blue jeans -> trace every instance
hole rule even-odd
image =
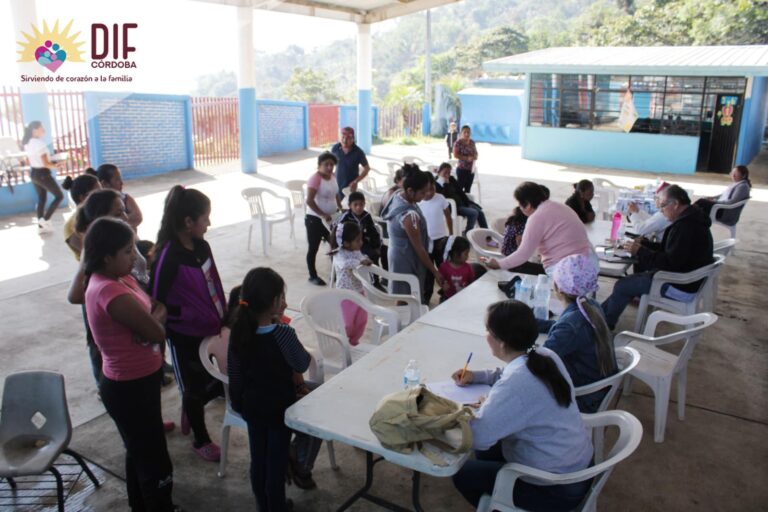
[[[517,479],[513,492],[514,503],[522,509],[534,512],[539,511],[551,512],[572,510],[577,507],[590,488],[591,480],[572,484],[547,486],[534,485]],[[469,460],[453,477],[454,484],[457,489],[473,507],[477,506],[483,494],[492,494],[497,473],[506,463],[501,450],[501,444],[499,443],[487,451],[476,451],[476,460]]]
[[[605,314],[607,325],[613,331],[619,318],[626,307],[634,297],[638,297],[649,292],[650,290],[654,272],[642,272],[619,279],[615,285],[612,294],[602,303],[602,307]]]
[[[475,205],[471,205],[469,206],[458,206],[457,209],[459,215],[465,217],[467,221],[466,231],[472,230],[477,222],[481,228],[487,228],[488,226],[483,210],[479,207]]]

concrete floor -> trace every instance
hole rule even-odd
[[[653,398],[649,389],[637,384],[632,395],[621,399],[620,407],[636,415],[645,427],[644,439],[635,455],[617,467],[599,499],[600,510],[764,510],[768,501],[768,445],[768,318],[763,313],[768,305],[762,286],[768,266],[768,157],[763,153],[753,167],[755,189],[739,226],[737,252],[729,258],[721,277],[717,312],[721,318],[703,337],[689,366],[686,421],[678,421],[672,405],[664,444],[653,443]],[[114,426],[97,398],[89,369],[79,308],[66,304],[66,288],[77,267],[61,237],[62,214],[54,216],[55,233],[39,238],[30,215],[0,218],[0,245],[4,248],[0,262],[0,307],[5,323],[0,344],[0,378],[22,369],[48,369],[64,373],[74,430],[72,446],[106,471],[105,485],[71,510],[126,510],[123,476],[123,449]],[[268,258],[261,255],[259,228],[255,228],[252,251],[245,251],[250,217],[239,190],[250,185],[273,187],[286,180],[307,177],[314,169],[315,150],[261,160],[258,176],[242,175],[237,161],[199,171],[184,171],[126,183],[126,190],[137,198],[145,216],[139,237],[154,240],[161,213],[162,199],[172,184],[181,183],[202,190],[213,200],[212,226],[208,236],[227,290],[239,282],[251,266],[272,266],[287,279],[289,311],[304,343],[314,345],[314,339],[297,312],[302,296],[317,289],[307,283],[304,259],[305,237],[300,215],[296,220],[296,242],[289,239],[287,226],[276,227]],[[490,219],[506,216],[513,205],[512,190],[522,179],[533,179],[549,186],[555,200],[564,200],[571,191],[571,182],[600,175],[624,185],[642,184],[656,180],[648,174],[570,166],[522,160],[519,147],[479,145],[483,205]],[[218,480],[215,466],[198,459],[178,430],[167,436],[175,470],[174,499],[187,510],[254,510],[247,475],[248,457],[246,432],[232,431],[228,477]],[[319,489],[309,492],[287,489],[301,511],[333,510],[364,481],[364,454],[337,443],[336,450],[340,471],[330,470],[324,449],[314,470]],[[446,479],[425,477],[422,481],[422,502],[427,510],[454,511],[470,510]],[[378,466],[374,491],[406,506],[410,490],[410,473],[387,463]],[[387,162],[412,154],[437,164],[445,157],[443,144],[420,146],[374,146],[371,165],[385,170]],[[727,177],[718,175],[661,176],[701,195],[714,195],[727,185]],[[163,389],[165,417],[178,421],[180,403],[175,385]],[[219,401],[209,405],[207,420],[213,439],[218,440],[224,405]],[[633,327],[635,310],[629,307],[618,329]],[[611,292],[612,280],[601,280],[600,298]],[[351,510],[378,510],[364,501]],[[714,227],[715,239],[725,238],[727,231]],[[329,261],[321,255],[317,267],[329,269]]]

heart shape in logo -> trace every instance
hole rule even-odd
[[[35,52],[36,61],[42,66],[47,68],[52,72],[56,72],[59,67],[66,61],[67,55],[65,51],[61,49],[59,44],[49,41],[45,41],[44,45],[38,47]]]

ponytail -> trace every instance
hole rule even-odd
[[[32,121],[25,127],[23,136],[21,144],[22,146],[22,151],[24,146],[33,138],[33,131],[41,127],[42,125],[41,121]]]
[[[513,351],[525,351],[527,355],[526,365],[530,372],[539,379],[549,388],[558,404],[563,407],[568,407],[572,404],[571,387],[552,358],[536,353],[535,342],[538,336],[538,330],[536,321],[531,308],[518,300],[507,300],[492,304],[488,309],[486,320],[486,327],[491,335],[502,342],[507,348]]]
[[[229,300],[230,306],[236,301],[235,309],[230,308],[231,316],[231,328],[230,341],[235,351],[242,351],[255,331],[258,325],[258,316],[269,310],[277,299],[285,292],[285,282],[279,274],[270,268],[258,267],[249,271],[243,281],[242,285],[233,289]]]
[[[577,299],[579,309],[585,313],[589,322],[593,328],[598,367],[602,377],[606,377],[616,372],[616,358],[610,330],[606,322],[602,309],[589,302],[584,296]]]
[[[552,393],[559,406],[568,407],[572,404],[571,387],[568,382],[563,376],[554,360],[552,358],[539,354],[535,349],[528,352],[526,364],[531,373],[545,383]]]
[[[167,243],[178,239],[178,233],[184,228],[187,217],[195,221],[210,208],[210,199],[200,191],[193,189],[187,189],[181,185],[176,185],[169,192],[165,200],[164,210],[154,249],[155,253],[161,251]]]

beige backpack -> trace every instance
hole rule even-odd
[[[447,465],[446,461],[437,451],[425,449],[426,442],[450,453],[464,453],[472,448],[472,436],[469,421],[475,416],[470,408],[434,394],[422,385],[387,395],[379,403],[369,422],[370,427],[381,443],[386,448],[403,453],[411,453],[415,446],[436,465]]]

